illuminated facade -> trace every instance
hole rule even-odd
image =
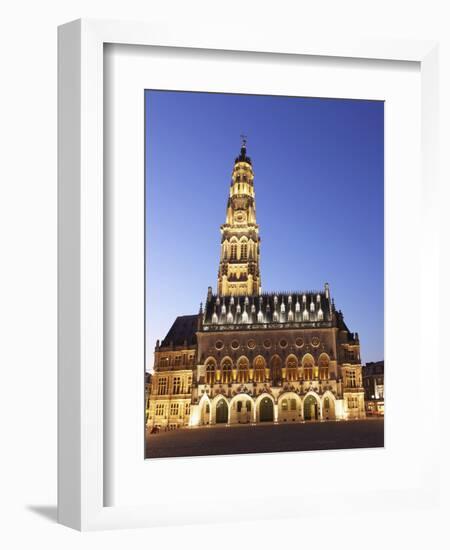
[[[355,419],[365,418],[365,410],[358,334],[350,332],[345,323],[342,312],[336,309],[327,282],[320,291],[266,293],[262,291],[259,262],[260,254],[260,239],[256,216],[253,167],[244,142],[233,168],[225,222],[221,227],[221,248],[216,295],[209,286],[204,308],[196,315],[178,317],[164,340],[156,345],[148,425],[172,428],[184,426],[270,422],[293,422],[315,420]]]
[[[195,368],[197,353],[197,343],[196,334],[199,320],[197,315],[178,317],[165,338],[161,343],[157,342],[154,357],[154,372],[151,385],[149,404],[149,414],[147,420],[147,426],[151,427],[155,426],[177,428],[188,425],[191,411],[192,391],[192,382]]]

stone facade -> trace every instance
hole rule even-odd
[[[327,283],[318,291],[262,293],[259,264],[260,241],[256,215],[253,168],[244,143],[235,161],[226,213],[226,223],[221,226],[221,248],[216,295],[209,287],[205,303],[197,315],[178,317],[162,342],[156,345],[148,421],[150,427],[174,428],[185,426],[271,422],[292,422],[316,420],[357,419],[365,417],[364,396],[358,334],[349,332],[341,311],[336,309]]]

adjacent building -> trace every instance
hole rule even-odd
[[[216,293],[209,286],[205,302],[198,314],[178,317],[162,342],[156,342],[148,419],[147,425],[171,429],[184,426],[270,422],[295,422],[315,420],[358,419],[365,417],[364,392],[358,334],[350,331],[346,324],[341,310],[336,309],[329,286],[326,282],[321,289],[304,291],[263,292],[260,269],[260,237],[257,223],[253,166],[244,139],[239,156],[235,160],[226,208],[225,223],[220,227],[221,237],[220,254]]]
[[[362,370],[363,376],[363,383],[365,394],[365,398],[366,412],[367,416],[384,416],[384,361],[377,362],[370,362],[365,365]]]

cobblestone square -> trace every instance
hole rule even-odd
[[[384,418],[352,421],[318,422],[246,425],[234,426],[217,426],[180,429],[152,434],[147,431],[146,442],[146,457],[151,458],[237,454],[296,451],[327,450],[384,447]]]

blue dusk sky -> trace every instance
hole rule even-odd
[[[154,91],[145,92],[146,140],[146,368],[151,371],[155,341],[164,337],[177,316],[197,313],[201,301],[205,301],[208,285],[216,292],[220,245],[220,225],[224,223],[232,169],[241,147],[240,133],[248,136],[247,153],[251,157],[255,174],[256,213],[261,237],[261,277],[263,291],[296,291],[321,289],[327,281],[337,308],[342,310],[349,329],[360,336],[362,362],[384,360],[384,103],[373,101]]]

